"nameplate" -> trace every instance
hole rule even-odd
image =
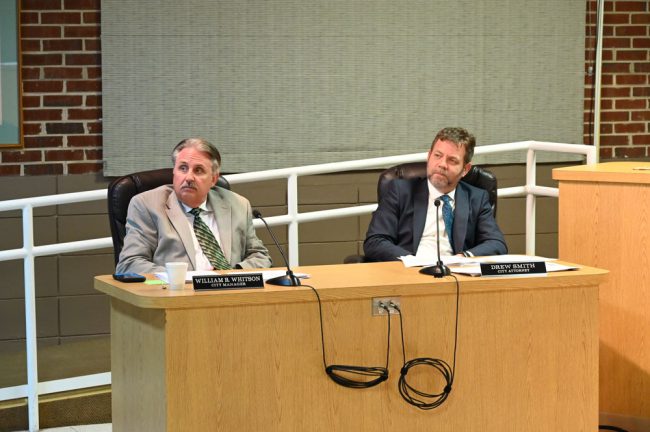
[[[547,272],[545,264],[543,261],[536,261],[534,262],[497,263],[481,263],[480,266],[482,276],[520,276],[546,274]]]
[[[261,273],[250,273],[248,274],[242,274],[205,276],[193,276],[192,279],[194,290],[216,290],[239,289],[264,288],[264,281]]]

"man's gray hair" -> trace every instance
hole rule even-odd
[[[209,155],[212,162],[212,172],[219,174],[221,163],[221,157],[219,152],[215,146],[204,138],[198,137],[190,137],[192,138],[187,138],[178,143],[174,148],[172,154],[172,162],[175,167],[177,154],[185,148],[194,148]]]

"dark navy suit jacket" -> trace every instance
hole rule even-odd
[[[386,261],[397,260],[399,256],[415,255],[424,230],[429,198],[427,178],[397,179],[390,182],[379,199],[378,208],[373,214],[364,244],[364,252],[367,259],[375,261]],[[508,253],[504,237],[493,216],[487,193],[485,190],[461,182],[456,186],[452,246],[454,254],[468,251],[477,256],[496,255]]]

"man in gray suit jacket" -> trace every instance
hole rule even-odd
[[[462,128],[444,128],[436,135],[428,155],[426,179],[393,180],[379,200],[378,209],[374,212],[364,243],[364,253],[369,260],[380,261],[397,260],[399,256],[414,255],[436,258],[437,240],[436,218],[439,217],[441,255],[461,254],[467,256],[507,254],[507,248],[503,235],[494,218],[486,191],[459,181],[470,170],[475,144],[475,137]],[[434,204],[437,199],[448,199],[451,207],[450,219],[445,222],[442,212],[437,212]]]
[[[165,271],[165,263],[175,261],[188,262],[188,270],[211,270],[214,266],[208,253],[204,253],[193,227],[195,217],[200,217],[215,238],[230,268],[266,268],[272,265],[268,251],[254,232],[250,202],[243,197],[223,188],[211,189],[216,183],[219,175],[221,160],[218,150],[209,142],[201,138],[189,138],[180,142],[172,151],[173,173],[173,185],[167,185],[136,195],[130,202],[127,216],[126,233],[116,272],[152,273]],[[195,216],[189,212],[197,208],[201,209],[200,215]]]

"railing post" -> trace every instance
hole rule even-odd
[[[598,163],[599,158],[598,157],[598,148],[593,147],[589,149],[587,150],[589,150],[586,154],[586,164],[590,165]]]
[[[38,382],[37,345],[35,294],[35,260],[33,252],[34,243],[33,228],[33,209],[31,205],[26,205],[23,209],[23,246],[27,253],[24,259],[24,285],[25,307],[25,321],[27,368],[27,382],[28,416],[29,428],[30,432],[39,430]]]
[[[593,97],[594,114],[593,128],[592,132],[594,141],[593,144],[596,151],[594,163],[598,163],[600,150],[601,105],[602,81],[602,58],[604,22],[604,0],[597,0],[597,7],[598,10],[597,15],[598,20],[597,24],[596,51],[595,59],[596,63],[595,67],[594,86],[595,91]]]
[[[291,219],[288,226],[288,245],[289,251],[288,256],[289,264],[293,267],[299,265],[299,234],[297,217],[298,215],[298,177],[295,172],[290,174],[287,180],[287,213]]]
[[[536,217],[536,198],[531,189],[536,185],[536,151],[530,147],[527,152],[526,173],[526,255],[535,255]]]

